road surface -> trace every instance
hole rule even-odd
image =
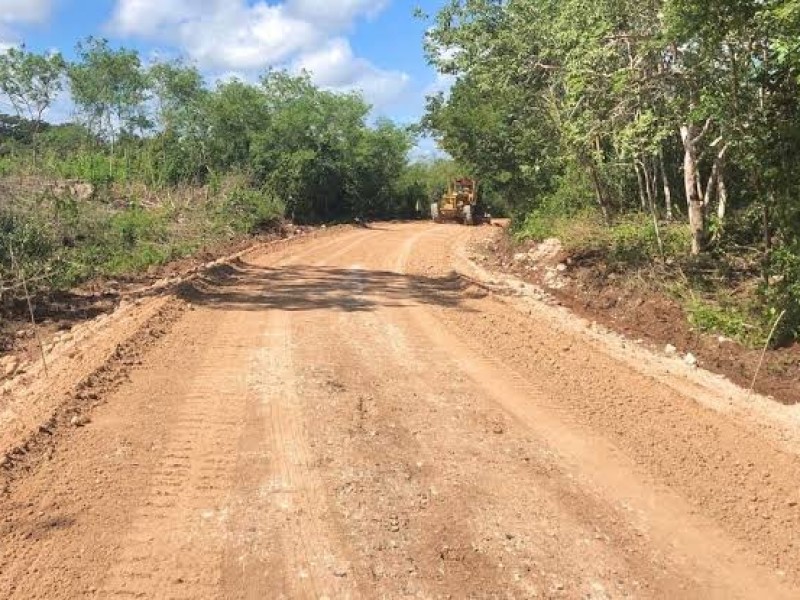
[[[644,349],[617,350],[555,308],[494,291],[494,281],[468,260],[468,244],[495,234],[493,229],[424,224],[379,224],[369,229],[348,229],[249,254],[181,287],[178,294],[146,298],[85,336],[52,370],[48,385],[35,382],[6,402],[4,444],[53,409],[54,398],[81,380],[70,402],[92,401],[79,419],[62,411],[0,469],[0,591],[1,598],[596,598],[800,598],[800,463],[792,436],[731,406],[733,392],[654,365]],[[94,354],[107,362],[85,382],[81,369],[91,369]],[[116,348],[107,358],[102,344]]]

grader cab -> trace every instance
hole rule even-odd
[[[431,216],[433,221],[438,223],[451,222],[461,223],[469,226],[478,225],[489,220],[480,205],[478,193],[479,189],[478,182],[467,177],[450,182],[448,188],[439,201],[431,205]]]

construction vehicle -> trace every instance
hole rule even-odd
[[[448,188],[439,201],[431,204],[431,218],[436,223],[455,222],[471,226],[490,221],[490,217],[485,213],[480,205],[478,193],[479,189],[478,182],[468,178],[461,178],[450,182]]]

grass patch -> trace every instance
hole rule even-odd
[[[736,305],[721,305],[709,300],[694,298],[686,302],[685,307],[690,323],[699,331],[706,333],[720,334],[749,346],[763,345],[766,340],[761,326],[753,324],[750,319],[751,315],[741,307]]]
[[[140,273],[148,269],[192,254],[204,246],[267,230],[282,220],[285,208],[272,195],[234,185],[227,188],[223,185],[216,195],[197,196],[196,190],[161,206],[147,207],[134,200],[119,206],[112,202],[78,202],[70,198],[46,195],[13,198],[0,211],[0,301],[8,301],[20,295],[19,266],[35,291],[65,289],[97,276],[118,277]]]

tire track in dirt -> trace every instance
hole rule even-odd
[[[313,439],[325,452],[327,488],[337,490],[339,520],[346,523],[355,550],[371,569],[357,576],[372,581],[376,597],[460,595],[466,588],[476,597],[497,596],[527,598],[535,593],[558,594],[560,588],[600,598],[604,589],[622,590],[616,580],[643,581],[651,595],[658,586],[692,596],[690,584],[664,576],[647,561],[616,554],[608,548],[625,547],[627,553],[641,545],[632,531],[624,539],[611,521],[620,516],[582,497],[535,440],[500,438],[493,429],[507,420],[489,408],[446,353],[440,354],[432,365],[426,336],[410,325],[401,313],[420,308],[410,292],[403,303],[392,302],[384,287],[409,279],[379,280],[373,274],[386,272],[400,243],[385,238],[368,256],[358,255],[360,263],[346,267],[340,259],[335,266],[349,274],[339,284],[359,298],[341,304],[341,314],[320,313],[308,318],[308,329],[316,331],[317,344],[300,344],[298,361],[315,366],[311,375],[317,382],[313,389],[329,388],[317,401],[327,417],[313,431]],[[576,517],[559,504],[584,500]],[[370,310],[353,310],[349,307],[371,306]]]
[[[147,597],[192,598],[213,596],[222,578],[218,562],[225,544],[225,528],[228,517],[227,496],[231,474],[236,463],[236,441],[246,414],[247,381],[239,369],[247,363],[254,336],[254,314],[242,313],[227,317],[214,338],[204,341],[212,350],[196,368],[191,386],[182,400],[180,414],[172,425],[172,434],[160,452],[161,457],[152,474],[147,498],[136,513],[99,593],[103,597]]]
[[[84,428],[66,427],[59,429],[51,441],[50,452],[41,460],[26,464],[26,472],[17,479],[7,497],[0,497],[0,512],[6,516],[0,523],[0,536],[7,544],[0,553],[0,589],[9,588],[11,598],[44,598],[48,600],[96,594],[101,579],[119,545],[137,504],[147,492],[151,471],[156,469],[155,456],[162,445],[176,408],[163,398],[179,398],[186,386],[169,371],[161,374],[156,367],[171,363],[180,371],[186,364],[175,358],[188,354],[193,359],[198,356],[197,347],[183,351],[186,320],[180,320],[173,325],[170,335],[154,346],[151,357],[143,357],[142,367],[129,366],[131,382],[109,395],[93,410],[91,423]],[[191,378],[192,369],[185,369],[184,374]]]
[[[409,447],[414,447],[428,477],[412,468],[413,480],[424,479],[437,491],[433,499],[427,493],[425,515],[412,513],[412,550],[422,572],[432,564],[449,573],[425,573],[421,581],[438,581],[440,586],[423,591],[425,597],[467,589],[481,590],[481,594],[523,598],[540,593],[558,595],[559,587],[574,596],[602,597],[607,589],[619,594],[635,594],[640,580],[651,594],[702,597],[701,588],[660,557],[658,552],[644,545],[633,530],[619,525],[620,515],[599,498],[577,487],[570,474],[561,470],[544,441],[531,437],[485,401],[485,393],[466,376],[461,363],[470,356],[441,347],[432,349],[428,335],[420,329],[412,315],[423,309],[424,299],[398,307],[384,308],[347,318],[349,328],[358,327],[358,334],[347,336],[355,356],[345,362],[362,364],[372,377],[363,374],[358,384],[380,390],[380,394],[370,399],[370,406],[388,406],[404,415],[396,426],[412,433],[413,444],[402,444],[390,450],[380,447],[387,434],[371,437],[374,447],[367,455],[407,456]],[[385,266],[401,273],[415,245],[423,238],[441,240],[441,233],[428,231],[417,234],[385,255]],[[444,280],[440,300],[453,296]],[[431,306],[449,305],[428,296]],[[460,482],[451,490],[441,482]],[[440,324],[426,324],[432,330],[442,329]],[[408,298],[417,297],[410,288]]]
[[[329,565],[333,553],[318,554],[316,547],[323,548],[327,537],[319,531],[321,519],[308,499],[315,496],[305,473],[302,440],[292,407],[293,376],[291,365],[290,323],[286,312],[272,311],[267,320],[256,311],[229,309],[223,312],[225,326],[212,340],[214,351],[195,377],[198,387],[188,394],[184,404],[189,412],[174,425],[181,434],[168,443],[161,467],[155,473],[148,510],[136,517],[128,541],[100,595],[139,595],[176,598],[206,597],[224,583],[231,597],[257,597],[260,589],[287,590],[288,597],[317,597],[317,580],[325,579],[327,590],[339,587]],[[266,486],[281,484],[285,487],[267,492],[273,499],[265,516],[269,532],[261,530],[259,538],[270,535],[282,552],[262,552],[267,579],[235,580],[228,545],[236,546],[253,525],[248,525],[240,518],[231,525],[229,512],[256,499],[229,494],[232,474],[241,481],[255,477],[248,471],[267,468],[271,474]],[[254,396],[270,407],[265,414],[270,445],[261,462],[237,468],[238,434],[246,426]],[[333,257],[354,249],[375,232],[355,232],[280,259],[275,268],[297,264],[322,253]],[[236,280],[236,291],[255,298],[270,291],[248,286],[247,271],[260,261],[256,258],[239,263],[245,274]],[[287,511],[295,516],[291,524],[306,527],[296,539],[296,530],[278,526]],[[305,499],[293,510],[290,501],[296,493]],[[215,318],[215,309],[202,309],[208,318]],[[245,572],[254,573],[253,565],[241,564]],[[268,346],[258,333],[266,330]]]
[[[110,317],[106,316],[81,326],[68,341],[57,344],[48,357],[49,373],[45,374],[40,362],[13,382],[14,386],[8,394],[0,395],[0,460],[7,454],[13,455],[0,468],[10,469],[13,464],[21,461],[40,426],[51,430],[53,417],[70,401],[70,393],[94,377],[109,364],[121,358],[123,346],[138,346],[142,341],[135,338],[152,323],[157,330],[153,337],[165,334],[172,318],[162,318],[171,311],[169,298],[156,298],[145,302],[124,306]]]
[[[223,583],[226,598],[320,598],[326,595],[337,598],[360,598],[354,579],[347,577],[349,566],[325,502],[326,495],[308,446],[308,399],[310,394],[294,367],[294,328],[287,313],[276,311],[270,315],[262,348],[255,359],[250,382],[252,436],[245,436],[242,441],[252,454],[240,454],[245,464],[237,469],[239,484],[233,505]]]

